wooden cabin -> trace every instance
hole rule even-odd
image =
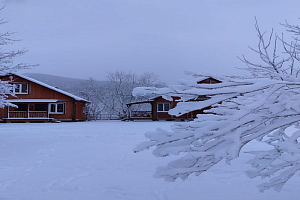
[[[3,108],[0,108],[0,121],[5,122],[41,122],[64,121],[82,121],[86,120],[85,112],[85,108],[88,101],[84,99],[64,91],[41,82],[31,78],[22,75],[14,74],[11,74],[1,77],[1,81],[7,81],[13,84],[13,92],[16,96],[8,95],[7,101],[17,106],[7,106]]]
[[[161,97],[163,96],[159,96],[143,101],[134,102],[127,104],[127,106],[129,111],[129,115],[128,120],[151,120],[155,121],[162,120],[181,120],[179,121],[187,120],[191,120],[195,118],[197,114],[205,114],[204,110],[209,109],[207,108],[187,113],[180,116],[174,116],[169,114],[168,111],[173,108],[175,108],[180,98],[178,97],[172,97],[172,101],[167,100],[163,98]],[[220,83],[222,82],[218,80],[210,77],[205,79],[198,82],[196,83],[201,84],[215,84]],[[140,104],[149,104],[151,108],[146,111],[147,110],[135,110],[131,108],[135,105],[139,105]],[[203,96],[199,96],[199,98],[195,101],[204,101],[208,99],[207,97]]]

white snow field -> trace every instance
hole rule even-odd
[[[172,122],[132,122],[110,121],[99,121],[95,122],[59,123],[48,123],[0,124],[0,200],[296,200],[300,199],[299,176],[293,177],[284,187],[280,193],[271,190],[260,194],[256,186],[263,181],[259,179],[248,179],[244,173],[249,167],[245,162],[252,155],[244,154],[229,165],[223,163],[198,177],[192,176],[185,181],[167,182],[161,179],[152,178],[157,166],[166,164],[171,158],[155,158],[149,150],[135,154],[132,150],[136,145],[145,140],[144,133],[158,127],[169,129]],[[253,150],[254,146],[248,148]]]

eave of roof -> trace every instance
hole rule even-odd
[[[58,100],[56,99],[8,99],[7,101],[11,103],[51,103],[58,102]]]
[[[151,100],[139,101],[131,102],[126,104],[127,106],[135,104],[149,103],[151,103],[155,101],[153,100],[149,99]]]

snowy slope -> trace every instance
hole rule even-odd
[[[145,140],[143,135],[145,131],[154,129],[158,127],[169,129],[172,122],[130,122],[108,121],[95,122],[28,124],[0,124],[0,200],[184,200],[264,200],[268,199],[277,200],[299,200],[300,193],[298,186],[299,178],[295,177],[283,188],[282,192],[267,191],[263,193],[258,192],[256,185],[260,183],[259,179],[252,180],[247,178],[244,171],[250,167],[243,163],[251,156],[246,154],[228,166],[222,163],[199,177],[192,177],[185,181],[167,182],[152,177],[156,167],[167,163],[168,159],[155,158],[150,151],[134,154],[132,150],[136,145]]]

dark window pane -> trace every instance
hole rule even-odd
[[[57,112],[59,112],[63,113],[64,111],[64,104],[57,104]]]
[[[28,85],[29,84],[25,83],[20,84],[22,85],[21,89],[22,87],[21,92],[22,93],[28,93]]]
[[[20,93],[20,85],[18,84],[13,85],[15,86],[15,91],[14,89],[15,93]]]
[[[158,107],[158,111],[163,111],[163,104],[159,104],[157,105]]]
[[[168,104],[164,104],[164,111],[169,111],[170,107],[170,105]]]
[[[56,112],[55,107],[56,109],[56,105],[55,104],[51,104],[50,107],[50,112],[54,112],[52,113]]]

